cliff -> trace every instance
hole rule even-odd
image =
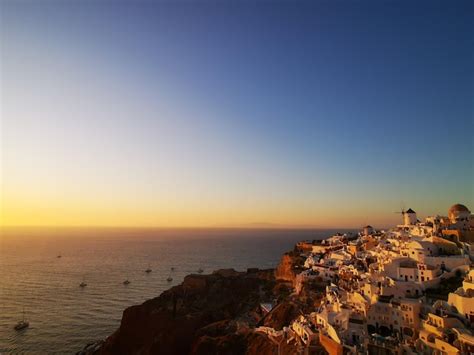
[[[181,284],[164,292],[158,297],[139,305],[127,308],[124,312],[119,329],[107,339],[98,350],[94,351],[95,354],[209,354],[215,353],[242,354],[250,347],[249,342],[256,338],[251,329],[261,320],[263,315],[260,309],[260,302],[267,302],[275,297],[274,288],[276,284],[272,270],[250,269],[246,272],[237,272],[233,270],[219,270],[210,275],[188,275]]]
[[[209,275],[187,275],[182,283],[164,292],[158,297],[128,308],[124,311],[120,326],[117,331],[102,342],[90,344],[79,354],[84,355],[133,354],[203,354],[245,354],[249,355],[271,354],[278,351],[278,344],[266,334],[255,330],[261,326],[280,330],[303,312],[304,304],[298,301],[292,293],[297,269],[303,264],[298,252],[291,252],[284,255],[276,270],[249,269],[245,272],[238,272],[232,269],[218,270]],[[290,340],[279,345],[281,354],[293,354],[296,350],[297,344]],[[261,308],[260,303],[272,303],[276,305],[270,313],[264,314]]]
[[[275,271],[275,276],[277,280],[290,282],[293,284],[296,278],[297,273],[299,268],[303,266],[304,262],[303,258],[296,252],[290,252],[284,254],[278,266]]]

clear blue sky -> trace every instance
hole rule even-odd
[[[231,225],[264,222],[286,225],[355,226],[367,223],[386,225],[397,221],[393,212],[402,206],[414,208],[422,214],[445,213],[451,204],[461,202],[474,210],[474,3],[470,1],[261,1],[1,1],[3,196],[5,224]]]

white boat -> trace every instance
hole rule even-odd
[[[18,331],[25,329],[29,327],[29,323],[25,318],[25,313],[23,309],[23,319],[18,322],[14,327],[15,330]]]

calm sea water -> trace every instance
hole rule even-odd
[[[173,230],[56,229],[52,230],[11,230],[3,231],[0,238],[0,353],[75,353],[89,342],[104,338],[116,330],[119,325],[123,310],[127,307],[157,296],[171,286],[180,283],[187,274],[194,273],[201,267],[206,274],[220,268],[233,268],[244,271],[248,267],[271,268],[276,266],[282,253],[292,248],[296,241],[307,239],[320,239],[330,235],[333,230],[251,230],[233,229],[193,230],[189,229]],[[23,307],[31,327],[19,333],[12,328],[21,319]],[[78,286],[83,279],[89,285],[83,289]],[[122,284],[126,278],[132,282],[126,286]],[[149,266],[153,271],[148,274],[144,272]],[[171,273],[173,282],[165,281]]]

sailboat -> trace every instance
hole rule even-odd
[[[25,329],[29,327],[29,323],[25,318],[25,312],[23,308],[23,319],[17,323],[14,327],[15,330],[18,331]]]
[[[170,273],[167,279],[167,282],[169,282],[173,281],[173,278],[171,276],[171,270]]]

